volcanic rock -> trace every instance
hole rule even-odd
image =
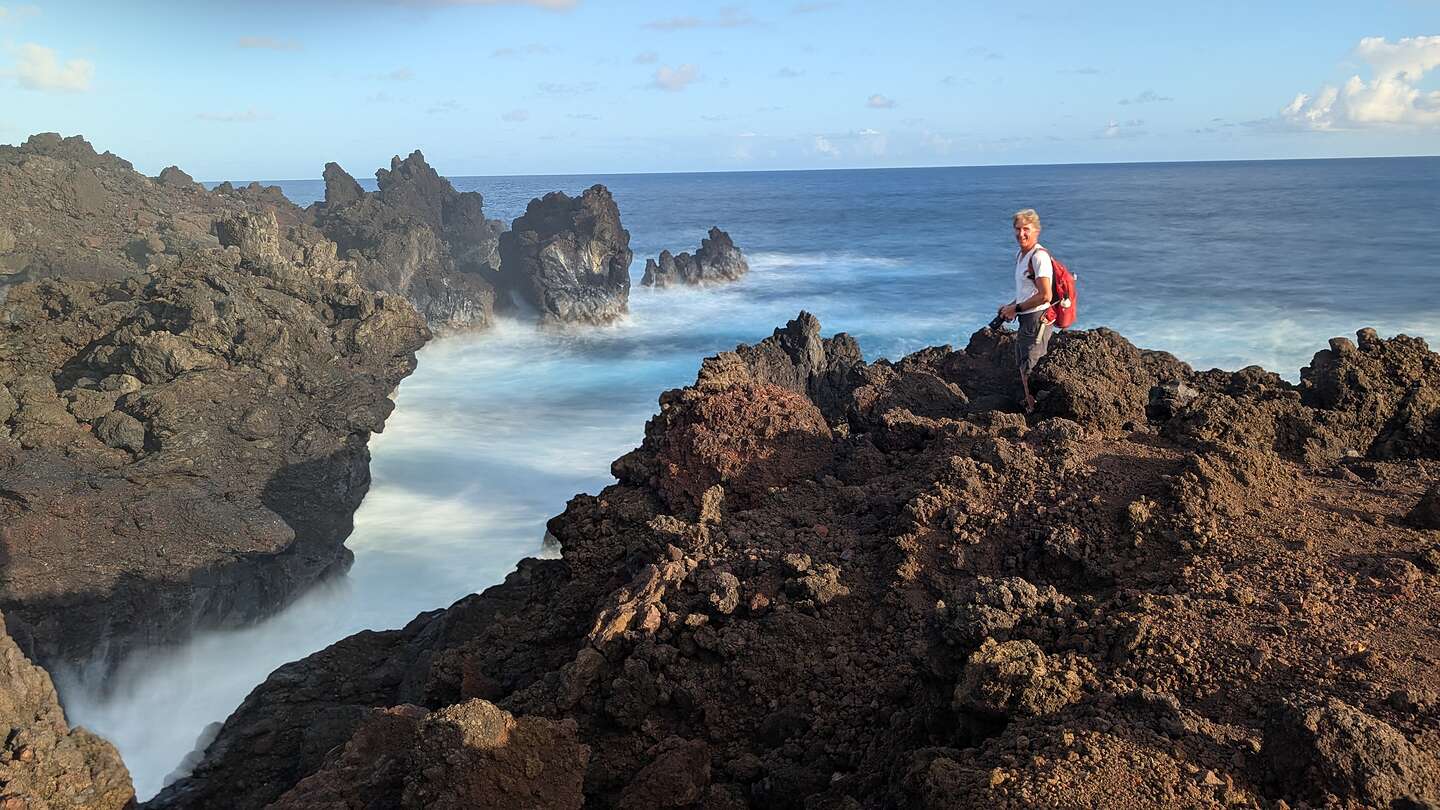
[[[169,167],[158,182],[135,172],[131,164],[107,152],[99,155],[83,138],[44,133],[31,136],[22,146],[0,146],[0,296],[6,286],[39,279],[61,277],[74,281],[109,281],[143,273],[149,266],[171,266],[182,255],[219,246],[210,226],[217,219],[243,211],[259,211],[278,206],[298,210],[282,198],[264,201],[232,195],[205,193],[177,168]]]
[[[371,289],[404,295],[424,316],[433,329],[485,328],[493,323],[498,264],[498,238],[504,223],[484,218],[482,196],[477,192],[458,192],[427,163],[418,149],[403,160],[393,157],[390,169],[376,170],[379,191],[369,194],[335,162],[325,166],[326,197],[307,210],[326,237],[336,242],[341,255],[355,262],[358,281]]]
[[[1422,529],[1440,529],[1440,483],[1428,488],[1425,493],[1411,509],[1407,515],[1412,524]]]
[[[1332,698],[1324,700],[1281,704],[1276,710],[1267,729],[1264,748],[1277,779],[1302,797],[1323,803],[1328,796],[1370,807],[1421,807],[1440,804],[1440,759],[1416,747],[1392,726]]]
[[[608,189],[598,183],[574,199],[559,191],[531,200],[523,216],[515,219],[510,230],[500,236],[501,270],[506,285],[539,311],[541,323],[609,324],[627,313],[630,284],[629,268],[633,255],[629,247],[630,234],[622,227],[618,208]]]
[[[450,808],[454,810],[506,810],[510,808],[580,808],[583,803],[581,787],[589,750],[575,741],[575,723],[531,718],[517,719],[486,701],[474,699],[432,713],[412,704],[374,712],[361,723],[345,747],[328,755],[325,765],[268,806],[277,810],[326,807]]]
[[[93,810],[118,810],[133,806],[134,792],[130,777],[114,746],[82,728],[69,728],[49,675],[29,661],[6,632],[4,617],[0,615],[0,808],[71,808]]]
[[[1120,430],[1127,425],[1144,423],[1152,389],[1162,384],[1189,377],[1190,368],[1167,353],[1139,350],[1114,331],[1102,328],[1085,332],[1067,332],[1053,342],[1050,350],[1031,374],[1031,387],[1035,391],[1037,412],[1043,416],[1059,416],[1106,431]]]
[[[647,259],[642,285],[664,287],[679,284],[691,285],[733,282],[749,271],[748,263],[729,235],[717,227],[712,227],[694,255],[683,252],[676,257],[667,250],[661,252],[657,260]]]
[[[213,247],[182,246],[144,274],[113,281],[50,279],[12,285],[0,309],[0,412],[5,413],[0,432],[0,605],[28,640],[27,652],[44,664],[113,663],[137,646],[179,641],[201,626],[237,626],[280,608],[318,579],[346,570],[352,555],[342,545],[369,481],[367,440],[394,407],[386,395],[414,368],[414,353],[430,334],[404,299],[368,291],[353,281],[351,267],[335,257],[335,246],[302,225],[282,230],[273,212],[235,211],[216,222]]]
[[[1019,640],[998,643],[988,638],[971,657],[961,682],[956,686],[954,699],[956,707],[999,716],[1034,716],[1055,712],[1078,699],[1080,695],[1080,679],[1075,673],[1066,669],[1031,641]]]
[[[716,389],[745,384],[774,385],[811,399],[831,422],[841,419],[850,402],[850,392],[863,381],[854,372],[863,365],[859,345],[847,333],[839,333],[829,338],[821,338],[819,321],[811,314],[803,311],[782,328],[777,328],[770,337],[753,346],[742,344],[732,352],[725,352],[703,361],[695,387],[703,389]]]
[[[1310,365],[1301,370],[1300,396],[1303,404],[1317,409],[1316,420],[1328,432],[1337,435],[1345,447],[1379,459],[1440,456],[1440,360],[1422,339],[1403,335],[1384,341],[1372,328],[1358,331],[1358,350],[1330,348],[1316,353]]]
[[[1103,332],[1061,334],[1049,361],[1069,358],[1096,378],[1054,368],[1044,377],[1050,412],[1029,419],[1019,412],[1011,332],[983,328],[961,352],[938,346],[892,362],[865,364],[852,340],[820,337],[818,322],[804,314],[766,340],[705,361],[694,385],[665,393],[640,447],[614,463],[617,484],[573,499],[548,525],[562,559],[523,561],[505,582],[390,632],[357,634],[271,675],[228,720],[194,772],[158,797],[156,807],[261,807],[367,742],[366,719],[411,703],[432,714],[485,701],[515,719],[573,725],[575,745],[590,748],[580,790],[589,806],[1030,808],[1056,806],[1423,806],[1434,801],[1436,741],[1424,701],[1385,696],[1434,694],[1440,679],[1427,651],[1440,611],[1429,591],[1434,534],[1399,520],[1421,496],[1436,464],[1422,439],[1364,444],[1338,464],[1325,437],[1383,435],[1393,424],[1342,403],[1378,403],[1384,380],[1331,377],[1333,399],[1318,401],[1263,370],[1197,372]],[[1431,360],[1412,340],[1361,337],[1354,362],[1417,372],[1424,388]],[[403,756],[345,759],[347,783],[383,784]],[[450,737],[433,761],[471,762],[463,743]]]
[[[199,190],[199,186],[191,176],[176,166],[171,165],[162,170],[156,179],[162,185],[191,190]]]

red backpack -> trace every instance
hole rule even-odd
[[[1053,270],[1052,283],[1052,303],[1045,313],[1046,320],[1051,321],[1056,328],[1067,328],[1074,323],[1076,316],[1076,278],[1063,263],[1047,250],[1042,248],[1050,256]],[[1030,271],[1033,277],[1034,270],[1032,254]]]

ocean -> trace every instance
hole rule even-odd
[[[1013,294],[1012,212],[1036,207],[1044,224],[1041,241],[1078,275],[1079,328],[1110,327],[1140,346],[1170,351],[1198,368],[1264,365],[1292,380],[1328,338],[1368,326],[1440,341],[1440,304],[1433,265],[1440,242],[1440,157],[1330,160],[635,175],[454,177],[458,190],[483,192],[488,216],[511,220],[534,197],[555,189],[575,194],[598,181],[614,192],[635,253],[630,317],[612,327],[555,335],[512,320],[487,333],[436,340],[421,351],[418,372],[401,384],[387,430],[371,439],[373,487],[356,515],[351,575],[313,591],[284,613],[243,631],[203,633],[182,648],[139,653],[120,667],[107,699],[85,673],[56,672],[69,718],[115,741],[130,768],[141,800],[156,793],[211,723],[223,720],[271,670],[359,630],[392,628],[502,580],[520,557],[543,554],[544,525],[575,493],[597,492],[610,482],[609,462],[638,444],[659,392],[691,382],[703,356],[762,339],[802,309],[818,315],[826,335],[843,330],[857,337],[867,359],[895,358],[928,345],[962,346]],[[727,231],[750,260],[751,274],[729,287],[656,291],[638,286],[645,260],[663,249],[692,252],[714,224]],[[278,182],[300,206],[324,197],[321,180]]]

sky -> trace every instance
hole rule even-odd
[[[1143,2],[859,0],[730,3],[686,0],[250,0],[243,2],[0,1],[0,143],[18,143],[37,131],[79,134],[152,174],[175,163],[200,180],[312,178],[332,159],[359,177],[418,147],[443,174],[456,176],[1440,155],[1440,0]]]

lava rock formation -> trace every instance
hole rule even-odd
[[[390,169],[377,170],[378,192],[367,192],[335,162],[325,165],[326,199],[307,210],[324,235],[337,243],[341,256],[355,261],[357,280],[370,289],[400,294],[407,298],[435,330],[489,327],[494,321],[499,262],[498,245],[504,222],[484,218],[482,194],[475,192],[458,192],[428,164],[418,149],[403,160],[393,157]]]
[[[579,495],[547,527],[563,548],[561,560],[524,560],[505,582],[389,633],[361,633],[275,672],[228,720],[192,775],[164,790],[152,806],[260,808],[317,782],[373,785],[368,801],[417,808],[427,762],[475,763],[468,780],[551,797],[554,806],[733,808],[1227,806],[1427,807],[1440,802],[1440,664],[1432,637],[1440,618],[1440,538],[1407,517],[1440,477],[1435,445],[1440,358],[1415,338],[1337,340],[1305,369],[1297,386],[1259,369],[1197,372],[1164,353],[1142,351],[1111,330],[1061,333],[1033,378],[1041,412],[1031,420],[1015,412],[1013,332],[981,329],[963,352],[941,347],[867,365],[847,335],[822,340],[816,319],[804,314],[767,340],[707,359],[694,386],[664,393],[640,447],[615,462],[616,483],[597,495]],[[528,723],[560,742],[554,755],[518,763],[476,753],[455,729],[443,755],[421,729],[435,717],[482,716],[488,729]],[[376,744],[377,723],[413,729]]]
[[[608,324],[627,314],[630,285],[629,267],[634,256],[629,246],[630,233],[621,226],[619,210],[607,188],[596,184],[574,199],[558,190],[530,202],[524,215],[513,221],[511,230],[500,236],[501,271],[506,285],[539,312],[541,324]]]
[[[729,234],[713,226],[694,255],[684,252],[674,256],[667,250],[661,252],[657,260],[647,259],[642,285],[662,287],[680,284],[688,285],[726,283],[737,280],[749,271],[748,264],[740,250],[735,246]]]

